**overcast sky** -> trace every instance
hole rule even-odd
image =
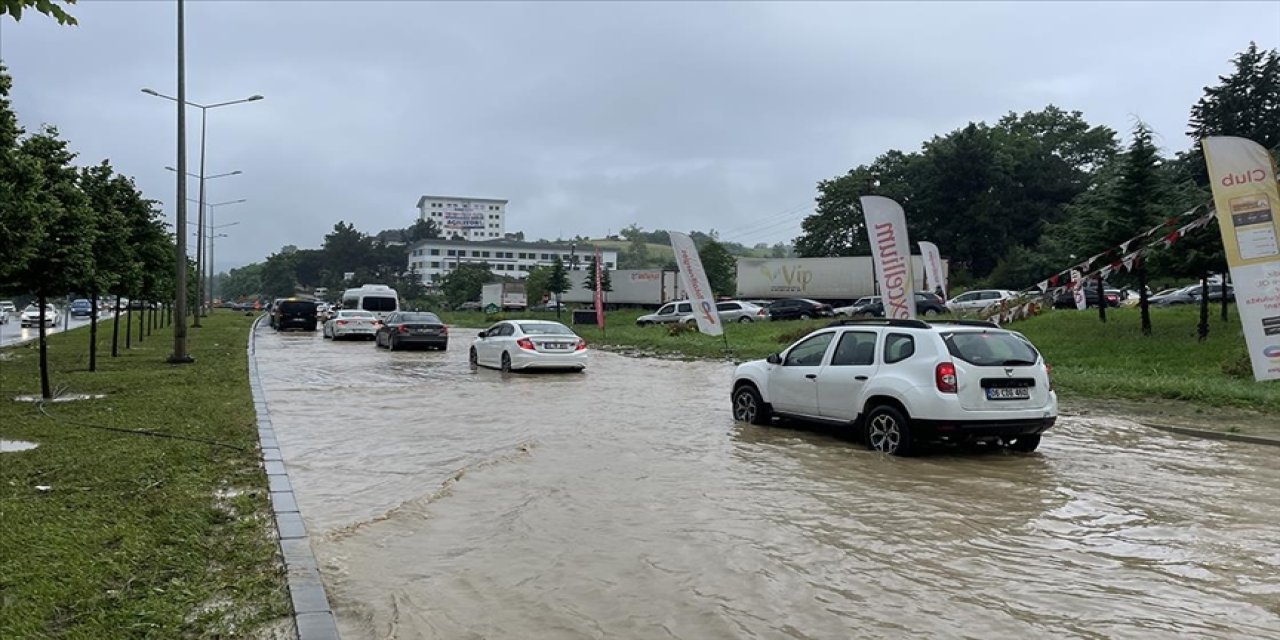
[[[545,238],[604,235],[634,222],[647,229],[720,230],[723,239],[751,244],[792,240],[812,203],[816,184],[893,148],[915,150],[928,137],[980,120],[1055,104],[1125,132],[1139,116],[1155,129],[1168,153],[1190,146],[1184,134],[1189,107],[1252,39],[1265,49],[1280,46],[1280,2],[1061,3],[628,3],[236,2],[212,0],[187,2],[187,98],[205,104],[264,94],[266,100],[209,111],[207,174],[242,170],[244,174],[208,182],[210,203],[246,198],[247,203],[217,208],[214,224],[238,222],[217,245],[218,270],[259,260],[287,244],[314,248],[340,218],[367,232],[410,225],[423,194],[509,198],[507,231]],[[173,216],[175,147],[175,110],[170,102],[139,93],[143,87],[176,94],[176,10],[174,1],[83,1],[71,8],[81,24],[69,28],[31,12],[18,24],[0,18],[0,55],[14,77],[13,102],[24,128],[55,124],[87,165],[108,158]],[[190,112],[189,170],[198,171],[199,111]]]

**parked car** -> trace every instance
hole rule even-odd
[[[1019,452],[1037,449],[1043,432],[1055,424],[1058,404],[1050,377],[1050,367],[1025,336],[981,321],[926,322],[918,320],[844,320],[810,333],[776,355],[737,366],[730,389],[734,419],[764,426],[777,416],[849,426],[874,450],[896,455],[910,455],[927,441],[973,441],[1000,442]]]
[[[980,312],[993,304],[997,304],[1004,300],[1016,297],[1017,293],[1009,290],[987,289],[981,289],[966,292],[956,296],[946,302],[947,309],[958,314]]]
[[[636,321],[637,326],[643,326],[681,322],[691,317],[693,311],[692,302],[686,301],[671,302],[662,306],[654,313],[642,315]]]
[[[764,308],[750,302],[738,300],[728,300],[716,302],[716,308],[722,324],[731,322],[746,323],[767,320],[768,315]]]
[[[428,312],[397,311],[389,315],[383,324],[379,326],[375,334],[375,345],[393,351],[407,347],[420,346],[444,350],[448,344],[448,328],[436,314]]]
[[[322,324],[322,337],[336,340],[346,338],[361,338],[374,339],[378,328],[381,324],[374,313],[361,310],[339,310],[334,313]]]
[[[820,317],[831,317],[835,315],[833,308],[827,304],[808,299],[796,298],[775,300],[766,309],[770,321],[794,319],[806,319]]]
[[[5,300],[0,302],[0,324],[8,324],[11,314],[16,314],[17,310],[16,305],[11,301]]]
[[[469,301],[461,303],[459,306],[458,304],[457,310],[462,311],[477,311],[482,309],[482,304],[478,301]]]
[[[586,368],[588,357],[587,342],[566,326],[558,322],[537,320],[510,320],[497,323],[480,333],[470,348],[469,361],[473,367],[480,366],[497,368],[505,372],[524,369],[571,369],[580,371]]]
[[[20,326],[25,327],[29,327],[39,326],[40,322],[39,313],[39,305],[31,304],[24,309],[20,317]],[[61,318],[58,310],[53,304],[45,304],[45,324],[49,326],[56,326],[59,322]]]
[[[1076,304],[1073,292],[1068,288],[1059,293],[1055,298],[1053,306],[1058,309],[1076,309]],[[1086,308],[1097,308],[1099,299],[1096,281],[1090,281],[1083,289],[1086,301]],[[1118,307],[1120,303],[1119,290],[1104,282],[1103,287],[1104,291],[1103,296],[1107,307]]]
[[[915,302],[917,315],[921,316],[936,315],[948,312],[948,309],[940,297],[935,294],[927,292],[915,292]],[[853,308],[848,315],[855,317],[885,317],[882,299],[877,296],[873,302]]]
[[[553,312],[559,310],[564,310],[569,307],[562,302],[558,302],[554,300],[551,300],[547,302],[533,306],[530,310],[532,311]]]
[[[307,331],[314,331],[318,323],[316,308],[317,304],[315,300],[289,298],[280,300],[273,306],[272,315],[272,326],[278,331],[283,331],[291,328],[295,328]]]
[[[72,317],[89,317],[93,315],[93,306],[89,299],[74,299],[69,306],[69,312]]]
[[[880,296],[866,296],[857,299],[849,305],[832,309],[837,316],[852,316],[870,305],[880,302]]]

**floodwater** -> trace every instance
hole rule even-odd
[[[275,429],[343,636],[348,639],[805,638],[1279,638],[1280,632],[1280,448],[1182,437],[1097,415],[1062,418],[1035,454],[951,450],[915,460],[876,455],[828,430],[735,424],[728,409],[729,364],[651,360],[594,352],[586,374],[509,374],[468,368],[465,351],[475,331],[455,330],[448,352],[386,352],[366,343],[331,343],[314,334],[259,332],[257,357]]]

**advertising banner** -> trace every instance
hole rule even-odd
[[[605,321],[604,315],[603,298],[603,270],[599,248],[596,248],[594,257],[595,263],[595,275],[593,300],[596,319],[597,327],[603,330]]]
[[[870,246],[876,270],[876,276],[884,304],[885,318],[912,319],[916,317],[913,281],[911,277],[910,261],[911,255],[903,209],[894,201],[880,196],[864,196],[860,198],[870,242]]]
[[[710,335],[722,335],[723,331],[713,295],[698,253],[692,240],[686,233],[670,232],[670,239],[683,288],[692,303],[697,324],[701,332]]]
[[[1070,272],[1071,280],[1071,289],[1077,310],[1085,310],[1087,307],[1087,295],[1085,289],[1087,284],[1080,270],[1073,270]]]
[[[443,209],[442,216],[443,220],[442,225],[444,229],[457,230],[482,229],[486,227],[487,205],[480,203],[446,203]]]
[[[918,243],[920,248],[928,280],[927,284],[930,291],[938,293],[944,300],[948,299],[947,291],[946,278],[943,265],[938,247],[933,242],[922,241]]]
[[[1280,236],[1280,227],[1277,223],[1280,207],[1274,162],[1267,150],[1253,141],[1236,137],[1207,137],[1202,143],[1212,189],[1217,218],[1234,287],[1235,298],[1255,379],[1260,381],[1280,379]]]

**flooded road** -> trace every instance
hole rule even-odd
[[[256,354],[275,429],[344,638],[688,638],[1169,638],[1280,638],[1280,448],[1186,438],[1098,415],[1063,418],[1034,455],[950,451],[915,460],[877,456],[827,430],[735,424],[729,413],[727,364],[636,359],[595,351],[584,374],[512,374],[468,369],[465,350],[475,331],[454,330],[448,352],[386,352],[366,342],[331,343],[314,334],[260,331]]]

